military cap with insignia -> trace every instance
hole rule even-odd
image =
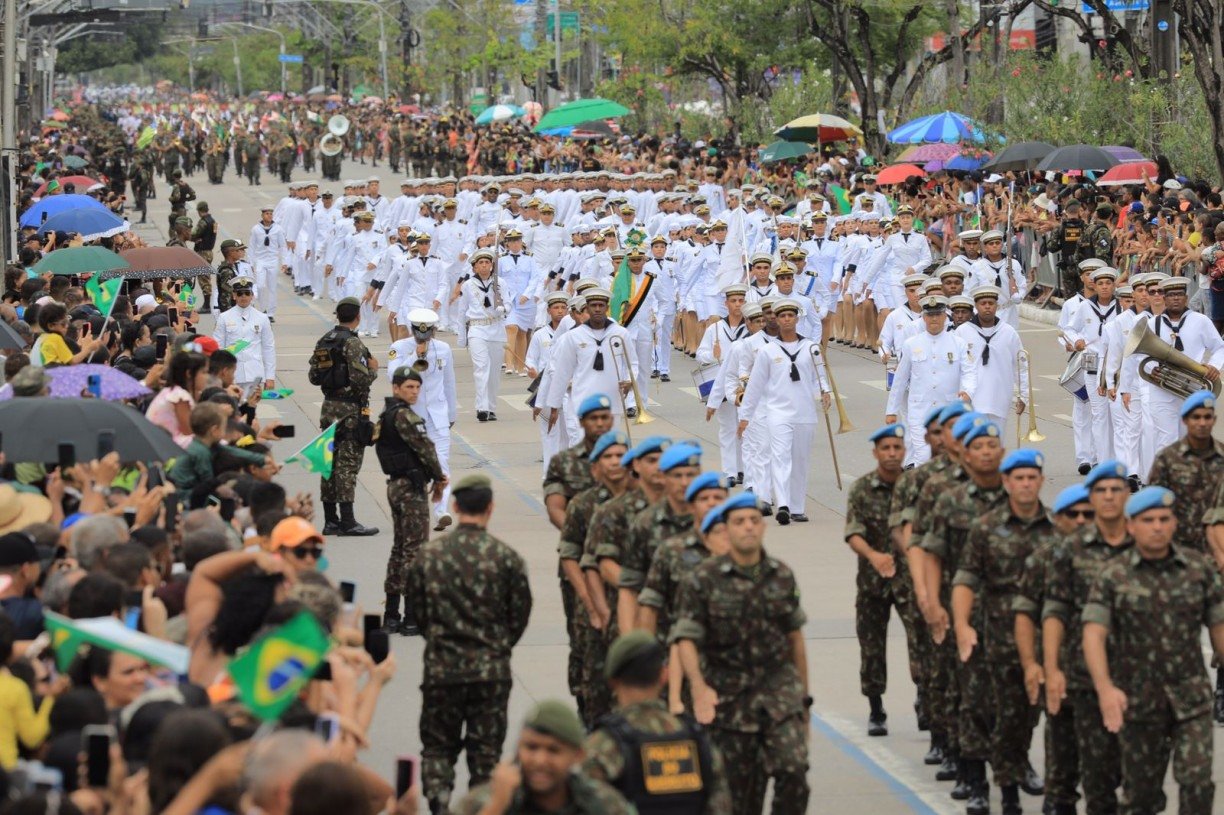
[[[1175,504],[1175,494],[1169,489],[1158,486],[1148,486],[1138,491],[1127,500],[1125,507],[1125,513],[1128,518],[1134,518],[1143,513],[1155,509],[1169,509]]]
[[[879,428],[870,435],[869,441],[875,443],[890,438],[894,438],[903,439],[905,435],[905,428],[902,424],[892,423]]]
[[[1000,472],[1006,474],[1018,469],[1026,468],[1042,470],[1044,466],[1044,456],[1038,451],[1026,448],[1022,448],[1013,451],[1004,458],[1000,466]]]
[[[618,445],[628,447],[629,441],[627,436],[624,432],[615,430],[609,430],[600,436],[596,441],[587,459],[592,463],[596,462],[602,454],[612,447]]]
[[[938,313],[942,312],[946,309],[948,302],[946,298],[940,295],[930,294],[920,300],[920,306],[924,312],[931,313]]]
[[[581,721],[575,712],[566,704],[558,700],[546,700],[536,705],[529,713],[523,723],[523,727],[546,736],[552,737],[574,748],[581,748],[586,736],[586,732]]]
[[[601,394],[592,394],[584,399],[578,408],[577,413],[578,418],[581,419],[590,413],[601,410],[611,410],[611,400],[607,395]]]
[[[1202,390],[1191,395],[1184,400],[1180,410],[1180,416],[1184,419],[1193,411],[1200,408],[1214,409],[1215,405],[1215,397],[1212,391]]]
[[[604,674],[606,679],[616,679],[623,670],[636,660],[645,659],[662,660],[665,655],[664,647],[655,636],[643,629],[636,629],[618,637],[608,649],[605,663]]]

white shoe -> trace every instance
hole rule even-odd
[[[369,333],[364,331],[358,331],[357,333],[358,337],[369,337]]]
[[[433,531],[441,531],[447,528],[452,524],[453,520],[452,516],[448,512],[443,512],[438,517]]]
[[[312,296],[312,300],[317,301],[321,299],[321,295],[319,294],[315,294]]]

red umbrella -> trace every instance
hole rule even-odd
[[[881,185],[889,185],[902,183],[912,176],[925,177],[926,173],[918,166],[911,164],[897,164],[885,168],[877,173],[877,183]]]
[[[1096,182],[1098,186],[1121,186],[1135,184],[1143,184],[1148,180],[1155,179],[1159,172],[1157,165],[1149,160],[1139,162],[1127,162],[1116,165],[1103,174]]]
[[[90,187],[99,183],[105,183],[96,179],[81,175],[63,176],[57,179],[62,189],[63,186],[70,183],[75,185],[76,189],[79,193],[83,193]],[[35,197],[40,197],[44,195],[48,184],[44,183],[39,187],[35,193]]]

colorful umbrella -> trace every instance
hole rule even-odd
[[[71,118],[69,114],[61,110],[57,109],[52,112],[49,118],[54,121],[59,122],[67,122]]]
[[[495,122],[499,122],[521,117],[525,114],[525,109],[514,105],[506,105],[498,104],[486,108],[475,120],[475,124],[480,125],[487,125]]]
[[[813,148],[808,143],[779,140],[762,149],[760,153],[760,162],[767,164],[801,158],[811,153]]]
[[[862,129],[841,117],[830,114],[816,113],[800,117],[789,122],[773,133],[781,140],[815,143],[842,141],[862,135]]]
[[[877,184],[882,185],[889,185],[901,183],[913,176],[925,177],[926,174],[922,168],[912,164],[899,164],[884,168],[877,173]]]
[[[64,157],[62,164],[69,169],[78,170],[83,168],[88,165],[88,161],[80,156],[74,155],[69,155]]]
[[[942,169],[946,170],[965,171],[971,171],[979,169],[989,158],[989,154],[976,155],[966,154],[960,154],[953,157],[942,164]],[[927,170],[931,169],[928,163]]]
[[[1150,161],[1137,150],[1131,147],[1114,145],[1107,145],[1100,148],[1121,163],[1128,163],[1143,162]]]
[[[58,178],[57,180],[62,187],[68,184],[74,184],[77,190],[84,190],[94,185],[102,182],[97,179],[82,175],[71,175]],[[35,197],[42,197],[46,191],[47,184],[43,183],[35,192]]]
[[[1157,177],[1160,170],[1154,162],[1143,161],[1141,162],[1125,162],[1108,169],[1096,182],[1097,186],[1122,186],[1134,184],[1142,184]]]
[[[81,207],[67,210],[50,217],[39,226],[39,234],[52,232],[78,233],[85,242],[110,237],[127,231],[131,228],[129,223],[108,210]]]
[[[1056,149],[1054,145],[1038,141],[1017,143],[1006,147],[982,167],[995,172],[1022,171],[1032,170],[1043,159]]]
[[[267,98],[268,103],[279,102],[284,101],[284,95],[280,93],[272,93]]]
[[[576,125],[590,120],[618,118],[630,114],[629,109],[615,102],[600,98],[578,100],[565,104],[546,113],[535,127],[536,132],[569,125]]]
[[[36,274],[77,275],[130,268],[130,263],[114,252],[101,246],[82,246],[56,249],[43,257],[32,269]]]
[[[212,273],[214,269],[196,253],[182,246],[171,247],[144,247],[128,250],[121,253],[121,257],[129,263],[131,268],[122,271],[114,270],[100,273],[99,279],[103,280],[118,277],[139,279],[176,278],[192,278]]]
[[[81,364],[46,369],[46,373],[50,379],[50,397],[58,399],[79,398],[88,391],[90,376],[100,377],[101,399],[108,401],[116,401],[139,398],[150,394],[151,390],[142,383],[130,376],[107,365],[97,364]],[[12,388],[11,384],[6,384],[0,390],[0,401],[13,398]]]
[[[1102,148],[1084,144],[1080,144],[1057,148],[1046,156],[1035,168],[1038,172],[1055,171],[1093,171],[1104,172],[1120,162]]]
[[[938,142],[955,143],[964,141],[985,142],[985,135],[981,127],[971,119],[958,113],[946,111],[945,112],[922,117],[903,124],[887,134],[887,140],[893,143],[916,144]]]
[[[59,213],[74,209],[95,209],[109,212],[103,204],[95,198],[81,194],[67,194],[46,197],[34,205],[21,216],[19,222],[22,227],[38,227],[48,218]]]
[[[912,146],[905,149],[895,160],[899,163],[912,163],[923,164],[933,161],[946,162],[961,153],[961,147],[957,144],[934,143],[936,144],[925,144]]]

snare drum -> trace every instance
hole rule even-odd
[[[704,404],[708,398],[721,366],[719,362],[710,362],[692,370],[692,376],[700,401]]]
[[[1088,397],[1085,351],[1078,351],[1071,356],[1066,369],[1059,382],[1062,387],[1082,402],[1088,402]]]

